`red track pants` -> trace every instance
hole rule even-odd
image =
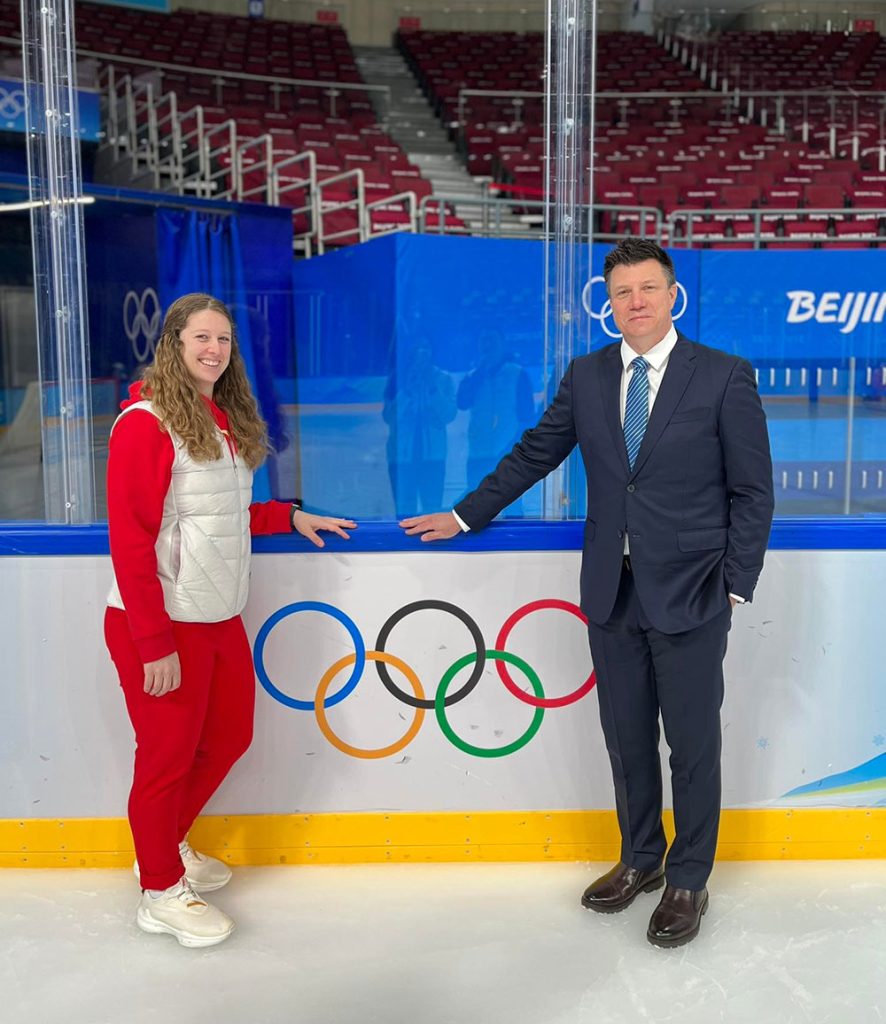
[[[108,607],[105,618],[105,639],[119,676],[136,739],[134,778],[127,806],[143,888],[162,890],[175,885],[184,872],[177,846],[238,758],[248,749],[252,737],[255,697],[255,682],[250,646],[240,617],[216,623],[173,623],[182,674],[181,687],[158,698],[144,693],[144,668],[130,634],[126,612]]]

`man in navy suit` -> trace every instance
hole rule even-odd
[[[734,605],[750,601],[762,566],[773,514],[772,468],[767,428],[752,369],[748,361],[690,341],[674,330],[671,314],[677,291],[673,265],[667,253],[650,240],[627,238],[605,257],[604,278],[622,341],[571,361],[552,404],[489,476],[450,512],[404,519],[405,531],[429,542],[480,529],[579,446],[586,470],[588,495],[581,574],[581,606],[588,619],[602,726],[611,763],[622,844],[620,863],[588,887],[581,900],[586,908],[606,913],[624,910],[640,893],[666,887],[646,933],[653,945],[676,946],[695,938],[708,903],[706,884],[714,861],[720,810],[722,664]],[[659,749],[659,714],[669,748],[676,837],[668,852],[662,824],[662,786]]]

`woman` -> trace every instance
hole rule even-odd
[[[227,939],[235,925],[228,916],[196,895],[225,885],[232,875],[224,863],[193,851],[186,840],[190,826],[252,739],[254,680],[251,651],[240,616],[248,591],[250,535],[296,530],[319,547],[325,546],[317,531],[325,529],[346,538],[353,521],[312,515],[282,502],[251,503],[251,476],[267,455],[267,436],[240,357],[230,314],[222,303],[203,293],[178,298],[167,313],[154,362],[134,386],[111,432],[108,466],[109,543],[115,576],[105,616],[105,639],[118,672],[137,743],[133,783],[128,808],[137,857],[135,868],[143,890],[136,921],[147,932],[173,934],[183,946],[210,946]]]

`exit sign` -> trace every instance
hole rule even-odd
[[[316,12],[316,18],[317,22],[327,24],[338,24],[338,13],[336,10],[320,8]]]

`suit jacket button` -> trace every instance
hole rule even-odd
[[[634,484],[628,484],[626,489],[628,493],[633,493],[636,489]]]
[[[624,535],[624,531],[618,529],[617,534],[617,535],[619,539],[623,539]]]

